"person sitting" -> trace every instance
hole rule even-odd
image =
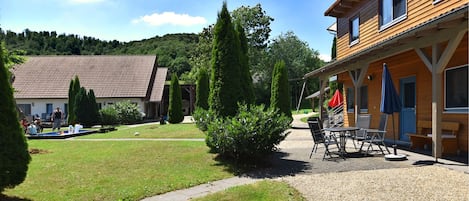
[[[42,133],[43,129],[40,118],[36,118],[38,119],[34,120],[34,125],[36,126],[38,133]]]
[[[37,135],[37,130],[36,126],[32,123],[27,127],[27,134],[32,135]]]
[[[22,118],[20,121],[20,123],[23,129],[24,133],[26,133],[28,124],[28,120],[27,122],[26,118]]]

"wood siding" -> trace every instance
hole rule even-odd
[[[397,91],[399,92],[399,80],[407,77],[416,76],[416,91],[417,95],[416,104],[416,120],[431,120],[432,116],[432,92],[431,88],[432,84],[432,76],[430,72],[414,50],[410,50],[400,54],[371,63],[368,68],[367,75],[372,75],[373,79],[369,80],[365,79],[362,84],[368,86],[368,113],[372,115],[371,124],[371,128],[377,128],[379,124],[381,87],[382,64],[387,63]],[[458,136],[459,148],[464,152],[468,153],[468,144],[469,140],[468,135],[469,131],[468,114],[444,112],[441,121],[458,122],[460,125]],[[468,64],[468,34],[466,33],[446,68],[449,68]],[[347,72],[338,75],[338,81],[344,84],[344,91],[349,87],[353,87],[352,80]],[[354,114],[345,112],[344,117],[345,125],[354,125]],[[393,133],[391,124],[392,120],[388,120],[387,138],[392,139]],[[394,115],[394,119],[396,130],[399,133],[399,115]],[[430,48],[426,48],[424,51],[431,52]],[[344,93],[345,100],[347,94]],[[444,86],[442,86],[444,94]],[[396,135],[399,136],[397,132]]]
[[[429,0],[423,0],[407,1],[407,17],[402,21],[384,30],[380,30],[379,21],[379,1],[373,0],[365,1],[349,11],[344,17],[337,18],[337,59],[341,59],[368,47],[409,29],[458,7],[467,4],[467,0],[445,0],[433,5],[433,1]],[[360,33],[359,43],[358,43],[350,47],[349,24],[349,20],[353,17],[359,15],[360,19],[359,33]]]

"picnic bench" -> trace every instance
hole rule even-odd
[[[459,122],[441,122],[442,134],[442,153],[449,154],[459,154],[458,140]],[[411,143],[411,149],[423,149],[426,147],[432,147],[432,121],[424,120],[419,120],[417,123],[417,133],[408,133]]]

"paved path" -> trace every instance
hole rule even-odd
[[[273,179],[287,177],[316,174],[344,172],[398,168],[408,168],[417,167],[423,165],[435,165],[458,171],[469,173],[468,165],[442,159],[435,163],[432,157],[402,150],[398,150],[398,153],[407,155],[408,160],[404,161],[386,161],[381,154],[373,154],[368,157],[358,156],[356,158],[352,157],[345,160],[339,158],[323,161],[321,148],[309,158],[313,142],[307,124],[298,120],[301,118],[312,114],[306,114],[294,115],[294,119],[292,126],[300,129],[290,129],[291,133],[279,146],[280,150],[270,158],[271,164],[271,168],[267,168],[238,177],[234,177],[222,180],[196,186],[191,188],[179,190],[143,199],[145,201],[183,201],[213,193],[235,186],[249,184],[256,182],[263,179]],[[347,143],[347,150],[353,150],[354,148],[352,143]],[[309,200],[313,200],[313,198],[305,197]],[[308,193],[304,193],[306,197]]]

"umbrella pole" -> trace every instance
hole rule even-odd
[[[397,155],[397,151],[396,138],[395,130],[394,121],[394,113],[392,113],[392,119],[393,129],[394,143],[393,145],[394,155]]]

